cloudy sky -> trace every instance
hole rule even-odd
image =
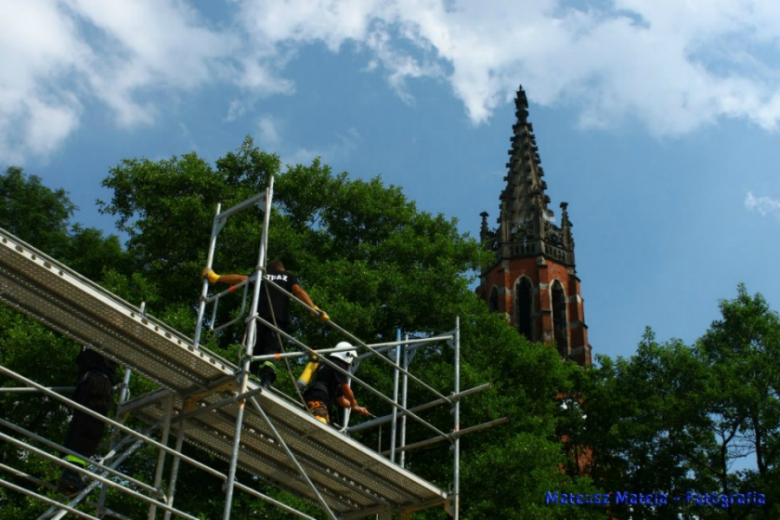
[[[193,151],[212,161],[239,146],[246,134],[288,163],[307,162],[318,155],[335,169],[364,179],[377,175],[402,188],[420,209],[458,218],[460,230],[478,236],[481,210],[496,218],[514,115],[512,99],[519,84],[526,90],[553,207],[569,201],[590,338],[596,353],[630,356],[648,324],[661,340],[676,337],[692,342],[718,317],[717,299],[735,297],[737,282],[765,295],[775,309],[780,309],[780,285],[776,273],[780,219],[780,2],[740,0],[524,0],[487,2],[474,0],[261,0],[229,1],[143,0],[0,0],[0,167],[18,165],[43,178],[49,187],[66,189],[81,209],[74,220],[112,232],[113,221],[96,213],[94,200],[109,195],[99,187],[109,168],[128,157],[166,158]]]

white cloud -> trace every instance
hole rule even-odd
[[[351,128],[344,134],[337,134],[336,141],[324,145],[310,148],[303,147],[299,147],[293,150],[287,151],[282,146],[281,159],[283,164],[292,165],[301,164],[308,165],[317,157],[321,158],[325,164],[329,164],[347,157],[357,150],[362,138],[356,129]]]
[[[628,117],[640,119],[654,135],[680,135],[727,117],[745,119],[768,130],[776,130],[780,120],[780,2],[761,0],[610,0],[518,0],[513,2],[466,0],[228,0],[219,5],[228,15],[219,22],[207,19],[191,0],[29,0],[0,3],[0,132],[0,160],[52,152],[77,128],[83,107],[96,100],[110,108],[120,126],[152,124],[163,109],[162,100],[215,83],[241,88],[242,96],[225,107],[228,121],[238,116],[262,96],[294,93],[296,87],[284,74],[286,66],[303,46],[320,43],[333,52],[344,52],[348,42],[367,54],[366,69],[385,76],[390,86],[406,101],[413,101],[410,85],[415,78],[432,77],[448,82],[475,125],[487,120],[496,108],[510,99],[521,82],[533,101],[546,105],[566,104],[579,108],[583,126],[610,126]],[[44,131],[40,121],[52,121]]]
[[[348,128],[346,132],[335,135],[335,140],[321,145],[310,147],[292,146],[288,144],[294,141],[284,137],[287,129],[284,121],[270,115],[266,114],[260,117],[257,123],[257,132],[255,136],[255,143],[262,149],[274,153],[278,153],[283,164],[290,165],[302,164],[308,165],[317,157],[321,158],[325,163],[329,163],[346,158],[357,150],[362,140],[360,133],[353,127]]]
[[[752,192],[748,192],[745,201],[744,200],[745,205],[749,210],[757,212],[763,216],[770,215],[775,215],[776,217],[780,217],[780,200],[765,196],[755,197]]]
[[[0,159],[19,162],[29,153],[44,155],[57,147],[77,127],[81,105],[70,90],[57,88],[58,83],[70,79],[79,70],[81,62],[89,58],[89,49],[79,42],[75,26],[55,4],[41,0],[17,3],[0,3],[0,54],[3,58],[3,64],[0,68]]]
[[[260,147],[269,150],[276,149],[281,143],[281,138],[278,130],[277,129],[277,124],[272,116],[268,115],[263,115],[258,122],[258,143]]]
[[[581,123],[586,126],[607,126],[626,117],[640,118],[653,134],[684,134],[724,117],[744,118],[773,131],[780,120],[780,73],[776,65],[780,59],[780,6],[777,2],[717,0],[661,0],[650,2],[643,0],[586,1],[574,4],[560,0],[526,0],[511,2],[420,0],[371,1],[293,0],[283,3],[268,0],[249,0],[240,4],[247,31],[267,49],[283,44],[289,48],[320,40],[335,52],[350,40],[373,52],[367,68],[374,71],[381,65],[391,85],[404,99],[410,99],[403,80],[423,76],[444,77],[464,104],[469,118],[477,124],[489,118],[496,107],[511,98],[519,83],[524,83],[532,100],[547,105],[566,103],[581,107]]]

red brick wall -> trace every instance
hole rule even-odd
[[[567,331],[571,357],[581,364],[589,364],[591,359],[587,336],[587,326],[585,325],[583,301],[580,292],[580,281],[575,274],[569,272],[569,268],[555,261],[547,259],[542,264],[533,257],[525,257],[506,260],[494,266],[483,278],[481,290],[482,297],[487,301],[494,286],[498,289],[498,312],[506,315],[509,322],[514,326],[516,318],[515,313],[514,288],[522,275],[528,277],[532,284],[534,297],[534,340],[552,343],[554,338],[551,291],[553,282],[560,282],[567,299],[566,306]]]

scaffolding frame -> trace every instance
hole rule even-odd
[[[0,300],[127,367],[115,419],[101,416],[66,397],[67,387],[46,388],[1,365],[0,374],[20,382],[25,388],[0,388],[22,394],[38,392],[106,423],[113,429],[111,452],[85,470],[67,465],[93,480],[79,495],[64,503],[0,478],[0,485],[52,506],[39,519],[63,517],[69,513],[82,518],[126,518],[106,506],[106,488],[111,487],[149,504],[148,519],[155,519],[159,508],[165,517],[195,518],[173,506],[181,461],[223,480],[225,493],[223,520],[229,520],[236,488],[301,518],[314,518],[239,481],[238,469],[291,493],[318,507],[332,520],[371,516],[409,518],[415,510],[442,505],[455,519],[459,519],[460,436],[504,422],[506,418],[460,430],[460,399],[490,386],[484,385],[460,392],[460,325],[446,335],[401,340],[400,331],[396,342],[368,344],[331,321],[326,322],[362,352],[359,359],[377,357],[394,369],[394,390],[392,399],[323,356],[338,349],[313,349],[257,315],[262,283],[276,284],[264,277],[273,184],[273,177],[266,191],[225,211],[218,204],[209,244],[207,268],[213,265],[218,235],[230,216],[253,206],[261,206],[264,214],[262,237],[255,271],[248,281],[211,296],[207,279],[203,283],[193,341],[102,288],[0,228]],[[319,359],[392,406],[392,413],[339,431],[316,420],[298,403],[276,389],[266,390],[249,380],[249,363],[269,356],[253,356],[257,322],[277,331],[300,350],[283,354],[288,357],[320,354]],[[209,329],[216,331],[240,321],[241,316],[218,326],[214,322],[219,301],[245,285],[240,312],[245,312],[249,287],[252,293],[239,367],[200,346],[207,306],[214,304]],[[448,493],[403,468],[405,451],[445,440],[452,442],[454,483]],[[445,396],[408,371],[415,350],[445,340],[454,350],[454,390]],[[0,433],[0,439],[64,467],[68,462],[31,444],[35,442],[62,454],[74,454],[59,444],[0,418],[0,425],[16,433],[20,438]],[[117,468],[144,443],[157,449],[159,454],[153,484],[137,481]],[[376,452],[351,438],[350,434],[389,422],[393,425],[390,452]],[[446,433],[418,416],[418,412],[439,405],[451,405],[454,418],[453,430]],[[182,453],[185,441],[230,463],[226,475]],[[129,368],[160,385],[158,389],[128,401]],[[407,405],[409,379],[434,394],[435,400],[409,409]],[[406,445],[406,418],[417,421],[435,434],[433,438]],[[102,487],[95,517],[76,509],[97,486]],[[34,476],[0,464],[0,470],[44,488],[53,487]],[[133,431],[118,420],[127,413],[149,425],[144,432]],[[172,459],[166,491],[162,488],[167,458]],[[168,447],[171,436],[175,436],[175,448]],[[309,308],[292,294],[289,299]],[[157,441],[150,434],[161,430]],[[116,478],[137,488],[117,483]],[[403,378],[399,401],[399,378]],[[400,441],[396,445],[400,420]]]

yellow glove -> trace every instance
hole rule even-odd
[[[220,275],[216,273],[212,270],[206,267],[202,270],[201,278],[208,278],[208,281],[213,284],[218,282]]]
[[[329,320],[330,319],[328,314],[315,305],[312,308],[312,312],[310,312],[311,316],[315,318],[319,317],[320,321],[324,322]]]

